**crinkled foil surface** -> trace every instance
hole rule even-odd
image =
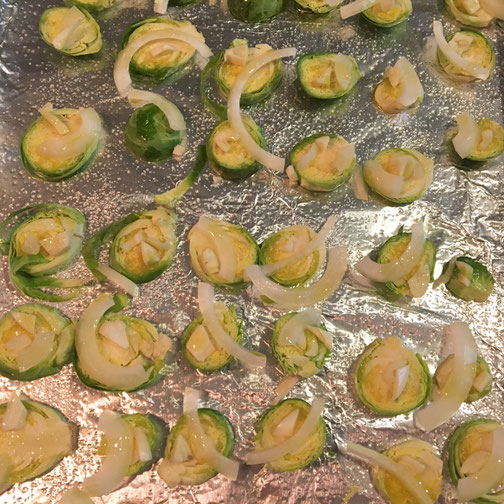
[[[371,485],[367,467],[337,453],[337,438],[344,437],[382,449],[411,435],[433,443],[440,451],[454,426],[472,417],[487,416],[503,419],[503,337],[504,233],[503,158],[472,172],[461,171],[450,162],[444,134],[459,113],[466,112],[503,122],[503,31],[498,25],[484,30],[496,50],[497,71],[489,82],[455,86],[442,76],[433,59],[431,21],[442,18],[447,33],[458,27],[443,10],[441,0],[416,1],[411,19],[389,31],[378,30],[356,18],[343,22],[335,12],[325,17],[302,16],[292,7],[269,24],[248,25],[232,20],[222,1],[205,1],[189,9],[169,8],[169,17],[190,20],[202,31],[214,52],[226,48],[235,36],[278,47],[295,46],[300,53],[317,50],[341,52],[355,56],[363,77],[350,95],[334,103],[314,103],[301,92],[291,60],[283,84],[270,100],[250,112],[263,129],[271,150],[285,156],[296,142],[314,132],[338,133],[356,144],[358,160],[363,162],[385,147],[414,147],[435,160],[434,182],[422,199],[408,206],[388,207],[377,201],[357,201],[348,183],[333,193],[315,196],[289,187],[285,177],[262,172],[241,183],[217,182],[207,170],[178,206],[180,243],[174,264],[160,278],[142,287],[142,294],[126,311],[154,322],[176,339],[197,312],[196,279],[188,261],[187,232],[202,213],[246,226],[260,243],[267,235],[289,224],[306,223],[317,230],[331,213],[339,218],[330,242],[348,245],[350,265],[379,246],[402,225],[408,226],[424,216],[428,233],[438,248],[437,275],[445,261],[462,252],[481,259],[496,276],[496,288],[486,304],[465,303],[450,296],[444,288],[428,292],[424,298],[391,303],[353,286],[348,278],[322,309],[334,332],[335,348],[322,373],[296,385],[291,395],[309,400],[320,393],[329,399],[324,415],[328,428],[327,446],[319,462],[293,473],[276,474],[263,467],[243,468],[236,483],[219,476],[200,486],[168,489],[153,469],[137,477],[125,487],[101,499],[105,504],[170,503],[341,503],[354,484],[360,488],[350,503],[373,503],[382,501]],[[180,106],[188,122],[190,150],[180,164],[173,160],[155,165],[135,160],[124,147],[123,131],[132,108],[117,95],[112,76],[112,68],[122,31],[131,21],[153,15],[151,0],[125,0],[123,8],[100,21],[105,44],[101,58],[84,60],[59,55],[44,44],[38,33],[38,20],[43,10],[56,2],[0,0],[0,211],[2,219],[14,209],[38,202],[58,202],[77,207],[88,217],[90,234],[120,217],[151,204],[153,195],[174,185],[190,169],[198,144],[203,143],[216,122],[198,98],[199,67],[174,86],[157,88]],[[103,409],[155,413],[172,426],[181,413],[183,389],[189,385],[209,391],[208,404],[229,417],[236,431],[236,456],[242,456],[251,446],[255,421],[272,402],[282,373],[270,352],[271,331],[279,312],[261,305],[246,292],[218,292],[219,299],[235,304],[244,323],[246,346],[268,353],[267,372],[259,377],[239,367],[205,376],[192,370],[177,352],[173,371],[158,385],[143,392],[115,394],[95,391],[82,385],[69,365],[60,374],[29,383],[0,379],[0,401],[15,389],[60,409],[79,428],[78,449],[50,473],[34,481],[18,485],[0,497],[0,503],[54,503],[65,489],[93,473],[99,465],[97,419]],[[414,429],[411,414],[390,418],[379,417],[362,408],[353,391],[351,370],[362,349],[376,337],[396,335],[423,355],[433,373],[437,364],[443,326],[459,318],[470,323],[481,352],[493,369],[495,384],[490,395],[472,405],[465,405],[450,422],[428,435]],[[48,183],[28,177],[17,154],[24,129],[37,117],[36,108],[50,101],[57,107],[93,106],[103,116],[108,135],[103,153],[86,172],[62,183]],[[425,89],[425,98],[417,113],[386,116],[373,107],[370,96],[388,64],[393,64],[401,54],[414,63]],[[0,301],[3,312],[27,301],[9,284],[6,260],[2,259]],[[76,300],[60,305],[65,314],[75,318],[105,286],[94,286]],[[445,471],[441,503],[456,502]],[[81,260],[75,272],[86,273]]]

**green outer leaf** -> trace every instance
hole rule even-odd
[[[287,0],[228,0],[228,7],[232,16],[241,21],[249,23],[253,23],[265,21],[277,15],[285,9],[287,5]]]
[[[482,28],[487,26],[492,23],[492,17],[488,20],[480,17],[463,12],[457,8],[456,4],[454,0],[445,0],[444,3],[446,8],[455,19],[466,26],[470,26],[478,28]]]
[[[70,0],[73,4],[80,8],[85,9],[92,13],[98,13],[111,8],[120,3],[121,0],[101,0],[94,2],[87,0]]]
[[[181,7],[188,6],[194,4],[200,3],[201,0],[170,0],[169,5],[171,7],[175,6],[177,7]]]
[[[361,15],[368,21],[378,27],[383,28],[390,28],[395,26],[405,21],[410,15],[413,9],[411,1],[407,0],[402,0],[403,5],[407,7],[406,9],[396,20],[388,22],[384,22],[374,15],[373,12],[372,7],[362,12]]]
[[[220,57],[223,57],[225,51],[222,51],[211,58],[203,70],[200,77],[200,96],[207,109],[221,121],[227,120],[227,107],[219,104],[210,99],[207,93],[208,82],[214,75],[216,64]]]

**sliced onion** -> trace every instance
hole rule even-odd
[[[298,176],[293,166],[289,165],[286,169],[286,173],[288,178],[288,183],[289,187],[296,187],[298,184]]]
[[[363,178],[362,171],[362,165],[357,165],[352,176],[351,183],[353,191],[356,198],[363,201],[369,201],[369,193],[368,188]]]
[[[397,477],[406,488],[414,497],[419,504],[432,504],[432,501],[425,488],[422,487],[422,483],[411,476],[407,470],[398,463],[385,455],[363,446],[347,441],[339,445],[341,452],[356,458],[371,465],[380,467]]]
[[[99,333],[103,336],[116,344],[122,348],[126,349],[129,348],[129,340],[127,334],[126,327],[125,323],[121,320],[107,320],[100,326]]]
[[[169,0],[154,0],[154,12],[158,13],[159,14],[166,14],[168,6]]]
[[[379,0],[357,0],[349,4],[345,5],[340,8],[340,15],[342,19],[346,19],[353,16],[358,14],[377,4]]]
[[[457,487],[457,495],[459,502],[472,501],[479,497],[482,497],[500,484],[504,478],[504,428],[501,427],[493,431],[493,440],[492,451],[488,457],[485,465],[475,474],[469,477],[459,479]]]
[[[2,419],[1,429],[4,431],[18,430],[23,429],[26,423],[28,412],[21,399],[16,393],[13,393],[8,401],[6,409]]]
[[[279,382],[276,388],[277,394],[273,403],[276,404],[286,397],[287,395],[297,383],[299,379],[297,375],[288,375]]]
[[[75,34],[82,22],[86,20],[85,15],[76,7],[74,6],[66,11],[63,17],[63,28],[52,40],[52,44],[56,49],[61,50],[72,48],[75,43]]]
[[[63,494],[62,498],[58,502],[58,504],[94,504],[93,502],[87,494],[77,488],[71,488]]]
[[[384,168],[381,163],[375,160],[370,160],[365,162],[363,169],[367,179],[371,182],[372,186],[379,190],[384,195],[390,198],[399,198],[401,195],[404,182],[404,177],[401,175],[396,175],[391,173]]]
[[[232,129],[239,135],[242,146],[246,149],[250,156],[263,165],[275,171],[284,172],[285,160],[266,151],[259,146],[252,137],[244,124],[240,109],[240,101],[241,95],[249,77],[265,65],[281,58],[295,56],[296,52],[296,48],[286,48],[288,49],[275,50],[269,51],[251,59],[247,65],[240,73],[237,77],[231,89],[228,99],[228,116]]]
[[[485,12],[491,16],[500,19],[504,19],[504,3],[500,0],[479,0],[480,5]]]
[[[149,378],[150,372],[140,364],[126,367],[110,363],[99,351],[97,336],[97,330],[99,322],[107,310],[114,306],[113,295],[106,293],[101,295],[95,300],[90,305],[83,313],[77,325],[75,344],[79,360],[85,369],[95,381],[102,383],[110,388],[131,389],[135,388],[143,383]]]
[[[477,147],[480,141],[481,135],[480,129],[477,123],[472,116],[466,113],[464,113],[456,117],[456,121],[458,125],[458,131],[456,135],[452,140],[454,148],[458,155],[463,159],[467,158]]]
[[[317,396],[313,401],[310,411],[305,420],[298,430],[289,438],[283,442],[270,448],[252,451],[246,454],[245,462],[249,465],[265,464],[279,459],[290,453],[296,453],[304,443],[305,439],[313,433],[316,428],[324,408],[325,400]]]
[[[53,113],[53,107],[51,103],[47,103],[38,110],[42,117],[50,123],[56,130],[60,135],[64,135],[70,132],[70,130],[63,120],[58,115]]]
[[[427,291],[430,281],[430,270],[428,264],[424,263],[418,268],[416,273],[407,281],[410,292],[412,297],[417,298],[422,297]]]
[[[382,283],[395,282],[400,280],[407,276],[418,263],[423,253],[425,238],[423,222],[414,223],[411,229],[411,239],[406,249],[398,259],[384,264],[379,264],[371,260],[368,256],[359,261],[356,266],[357,271],[366,277],[373,281]]]
[[[437,43],[440,50],[452,63],[461,68],[472,76],[484,80],[488,78],[490,74],[490,69],[471,63],[460,55],[452,48],[446,40],[443,31],[443,27],[441,21],[433,21],[433,27],[434,35]]]
[[[434,282],[433,285],[433,289],[439,288],[438,287],[442,284],[443,284],[447,283],[450,279],[453,273],[455,266],[456,258],[452,258],[449,262],[445,272],[440,275]]]
[[[227,478],[233,481],[237,480],[239,469],[239,463],[221,454],[215,447],[213,440],[206,435],[199,418],[198,411],[198,402],[199,394],[190,392],[188,398],[184,397],[184,415],[187,417],[190,436],[195,446],[195,456],[204,460],[216,470]],[[186,393],[189,391],[186,388]]]
[[[53,332],[46,331],[35,334],[34,338],[30,345],[19,351],[16,356],[16,360],[20,371],[22,372],[30,369],[46,359],[51,355],[55,339],[55,335]]]
[[[114,80],[120,96],[127,96],[132,87],[132,83],[129,71],[130,62],[134,55],[140,48],[149,43],[156,40],[171,39],[180,40],[190,45],[205,58],[210,58],[213,54],[209,47],[196,36],[188,33],[185,30],[177,28],[162,28],[164,29],[149,32],[132,41],[122,50],[118,54],[114,67]]]
[[[446,353],[454,353],[453,369],[439,396],[428,405],[415,413],[415,423],[417,427],[427,432],[431,431],[449,420],[466,400],[474,380],[476,371],[477,347],[468,325],[462,322],[457,322],[445,327],[446,343],[445,341]]]
[[[395,401],[403,392],[407,384],[410,372],[410,365],[406,365],[395,370],[395,380],[393,392],[392,396],[392,400]]]
[[[113,269],[106,265],[101,264],[100,263],[96,269],[107,278],[107,279],[115,284],[125,291],[125,292],[133,297],[137,297],[139,294],[139,287],[133,282],[125,276]]]
[[[265,355],[252,352],[243,347],[238,343],[227,333],[217,317],[215,310],[214,289],[210,284],[200,282],[198,286],[198,300],[199,306],[204,322],[215,342],[228,353],[244,364],[248,368],[252,369],[259,368],[264,368],[266,364],[266,357]]]
[[[322,322],[322,314],[320,310],[310,308],[296,314],[285,323],[280,332],[278,343],[283,346],[286,345],[296,345],[303,349],[306,347],[306,343],[305,330],[311,327],[318,327]],[[304,345],[299,343],[304,341]]]
[[[133,456],[133,448],[134,444],[132,428],[123,420],[119,414],[111,411],[104,411],[100,416],[98,424],[98,429],[103,433],[107,440],[107,452],[103,459],[100,469],[95,474],[88,478],[83,483],[83,487],[86,493],[91,496],[100,496],[108,494],[119,486],[127,475],[128,469]]]
[[[401,56],[396,63],[395,67],[400,69],[402,72],[401,91],[397,99],[401,105],[408,107],[414,104],[416,101],[424,96],[424,91],[421,83],[413,65],[405,58]]]
[[[299,159],[297,163],[297,167],[300,172],[304,171],[310,167],[317,157],[319,152],[319,148],[315,142],[313,142],[307,152],[302,155]]]
[[[138,459],[142,462],[147,462],[153,459],[152,451],[145,431],[142,427],[135,427],[133,430],[134,439],[135,443],[136,451],[138,455]]]

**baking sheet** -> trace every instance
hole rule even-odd
[[[437,275],[445,261],[462,253],[481,258],[497,279],[493,296],[483,305],[458,301],[441,288],[420,299],[389,303],[352,285],[349,278],[322,308],[333,329],[335,346],[323,372],[297,385],[291,395],[309,400],[320,393],[329,398],[324,416],[329,430],[324,454],[313,466],[291,473],[278,474],[261,467],[243,468],[236,483],[219,476],[200,486],[168,489],[153,469],[135,478],[129,485],[102,499],[105,504],[170,503],[341,503],[354,484],[360,488],[351,503],[383,502],[371,485],[366,466],[337,454],[336,438],[344,437],[382,449],[409,436],[418,436],[441,449],[454,426],[477,415],[501,418],[504,407],[502,366],[503,344],[504,223],[503,160],[492,161],[479,170],[466,173],[451,165],[444,138],[456,115],[465,112],[503,122],[502,28],[496,26],[483,30],[496,51],[497,70],[490,82],[453,86],[442,77],[433,59],[431,21],[442,18],[446,34],[458,27],[435,0],[416,1],[410,20],[389,31],[379,30],[356,18],[341,22],[336,12],[324,17],[302,16],[292,7],[268,24],[247,25],[231,19],[222,1],[205,1],[193,8],[168,10],[172,18],[190,20],[201,30],[214,53],[228,46],[234,37],[248,38],[252,44],[267,43],[276,48],[294,45],[300,54],[313,50],[341,52],[355,57],[363,77],[348,97],[328,104],[309,101],[297,84],[293,61],[289,62],[283,84],[270,100],[250,111],[263,130],[271,151],[284,156],[297,141],[316,132],[337,133],[356,145],[358,161],[364,161],[385,147],[413,147],[435,160],[434,182],[422,199],[407,206],[387,207],[378,201],[363,202],[356,200],[348,183],[331,194],[313,195],[289,187],[285,177],[262,172],[241,183],[217,182],[207,170],[179,205],[178,250],[173,266],[156,280],[142,287],[142,293],[125,312],[155,322],[176,339],[197,312],[197,278],[190,268],[186,235],[202,213],[243,225],[261,242],[267,235],[289,224],[304,223],[318,229],[330,214],[339,216],[330,244],[347,244],[351,264],[377,247],[399,229],[425,217],[427,232],[438,248]],[[204,108],[198,96],[199,68],[175,85],[156,88],[179,105],[188,123],[190,152],[180,164],[173,160],[157,165],[135,160],[124,147],[123,131],[131,110],[126,100],[119,99],[112,78],[112,66],[123,29],[134,20],[153,15],[151,0],[126,0],[121,9],[100,22],[104,40],[103,56],[82,61],[60,55],[44,44],[38,33],[38,19],[45,8],[58,4],[44,1],[0,0],[0,218],[25,205],[41,202],[58,202],[77,207],[87,216],[91,233],[133,211],[144,209],[159,190],[172,187],[190,168],[198,145],[205,141],[216,121]],[[248,292],[218,292],[218,299],[236,304],[248,347],[268,353],[268,371],[260,377],[238,367],[206,376],[191,369],[177,352],[173,373],[153,388],[135,394],[99,392],[82,386],[70,365],[57,375],[27,384],[0,378],[0,401],[6,400],[11,390],[21,390],[31,398],[57,407],[79,427],[79,447],[47,476],[13,487],[0,497],[0,503],[53,503],[63,491],[93,473],[99,465],[97,418],[104,409],[158,414],[172,427],[181,412],[183,390],[188,385],[209,391],[208,405],[224,413],[235,427],[237,443],[234,455],[241,456],[251,447],[255,421],[275,397],[275,386],[283,375],[269,348],[272,327],[280,313],[253,300]],[[424,356],[432,372],[437,364],[443,325],[458,319],[470,322],[481,352],[493,370],[495,383],[490,395],[472,405],[465,405],[450,422],[428,435],[413,428],[411,414],[383,419],[362,408],[355,396],[349,371],[359,354],[376,337],[396,335]],[[56,185],[30,178],[23,169],[18,154],[20,137],[37,115],[36,109],[50,100],[57,107],[93,106],[102,115],[109,136],[102,154],[86,172]],[[385,116],[372,106],[371,94],[387,66],[403,55],[415,64],[425,90],[425,99],[416,113]],[[6,259],[2,259],[0,298],[2,313],[27,300],[9,284]],[[59,305],[66,315],[76,318],[105,286],[86,289],[78,299]],[[456,502],[445,471],[441,503]],[[76,273],[86,273],[82,261],[76,266]]]

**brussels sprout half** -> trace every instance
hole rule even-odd
[[[421,356],[402,346],[401,340],[396,337],[388,337],[375,339],[365,350],[358,360],[354,377],[357,394],[359,398],[365,406],[379,415],[388,416],[393,416],[409,412],[423,405],[429,398],[432,386],[431,377],[427,366]],[[405,379],[401,372],[409,366]]]
[[[318,14],[325,14],[333,10],[338,6],[337,4],[333,5],[328,4],[325,0],[295,0],[300,8]]]
[[[476,10],[471,9],[472,12],[468,11],[467,7],[468,3],[462,0],[445,0],[445,6],[455,19],[464,25],[480,28],[488,26],[492,22],[494,18],[487,13],[479,6],[479,2],[473,2]]]
[[[357,64],[353,57],[341,54],[322,52],[314,52],[303,55],[298,61],[296,69],[301,86],[306,93],[311,96],[318,99],[333,99],[338,98],[348,93],[355,85],[361,77]]]
[[[355,151],[351,157],[343,150],[348,146],[348,142],[338,135],[326,134],[314,134],[302,140],[294,146],[290,156],[291,163],[298,177],[299,183],[302,187],[308,190],[318,192],[328,192],[334,190],[350,178],[355,167]],[[306,156],[310,157],[310,151],[315,147],[319,150],[316,155],[307,166],[303,166],[302,158]],[[318,139],[322,139],[327,137],[329,138],[328,146],[318,146]]]
[[[487,118],[483,118],[477,121],[481,138],[477,146],[465,159],[478,162],[484,162],[495,158],[501,155],[504,151],[504,128],[496,122]],[[451,143],[458,132],[458,128],[450,139]]]
[[[83,8],[75,7],[70,8],[62,7],[54,7],[44,11],[39,22],[39,31],[42,38],[49,46],[66,55],[73,56],[81,56],[94,54],[100,52],[102,45],[102,38],[99,26],[89,12]],[[66,30],[71,28],[61,41],[58,36]]]
[[[0,226],[0,253],[9,256],[9,270],[10,278],[15,287],[29,297],[47,301],[63,301],[77,297],[80,288],[88,279],[63,279],[50,276],[71,266],[79,257],[81,250],[87,223],[81,212],[73,208],[56,204],[40,204],[21,209],[11,214]],[[44,288],[64,290],[68,293],[59,295],[48,292]]]
[[[119,4],[123,0],[69,0],[78,7],[88,10],[89,12],[96,13],[109,9]]]
[[[381,287],[383,287],[382,294],[390,300],[397,300],[404,296],[411,296],[411,292],[407,281],[412,278],[421,268],[427,267],[430,275],[430,282],[434,281],[433,276],[436,258],[436,249],[433,243],[427,238],[424,245],[424,251],[418,264],[401,283],[388,282],[385,284],[377,284]],[[394,260],[400,257],[406,249],[411,239],[411,233],[405,233],[401,227],[398,234],[388,239],[380,249],[378,253],[378,263],[385,264]]]
[[[221,177],[228,180],[243,179],[262,169],[262,165],[251,157],[247,150],[241,145],[240,141],[236,137],[229,121],[225,120],[217,125],[210,135],[206,148],[210,167]],[[261,129],[253,120],[250,116],[242,115],[244,124],[254,140],[264,149],[266,149],[266,143]]]
[[[449,280],[445,284],[447,289],[456,297],[465,301],[485,302],[493,291],[495,281],[492,275],[484,265],[468,257],[458,257],[455,262],[452,274]],[[448,263],[444,265],[443,272],[447,271]]]
[[[492,450],[493,436],[492,431],[502,427],[499,421],[491,419],[482,418],[463,423],[456,428],[449,438],[447,443],[448,459],[448,467],[451,480],[455,487],[460,479],[471,475],[465,474],[461,472],[464,462],[471,456],[479,452],[483,452],[483,461],[487,458]],[[497,502],[502,502],[504,496],[504,492],[500,489],[503,482],[494,490],[471,501],[478,504],[491,504]]]
[[[58,373],[63,366],[71,361],[73,353],[73,348],[75,328],[73,322],[66,318],[57,308],[34,303],[19,306],[4,315],[0,320],[0,373],[8,378],[23,381],[29,381]]]
[[[4,484],[0,488],[0,493],[15,484],[36,478],[50,471],[55,467],[73,450],[75,443],[75,428],[60,412],[53,408],[44,404],[28,400],[22,400],[23,405],[27,412],[26,420],[21,428],[14,430],[8,430],[0,429],[0,459],[6,468]],[[0,425],[1,425],[9,403],[1,403],[0,408]],[[29,454],[37,454],[37,456],[26,456]]]
[[[287,0],[228,0],[228,7],[232,16],[241,21],[249,23],[254,23],[268,20],[282,12],[287,7]]]
[[[182,351],[185,358],[192,367],[206,372],[210,372],[221,369],[230,363],[233,358],[226,351],[215,344],[211,335],[203,321],[201,314],[189,324],[183,334],[182,341]],[[229,309],[222,303],[216,303],[215,310],[218,318],[224,328],[231,338],[240,343],[242,339],[242,322],[238,320],[234,304]]]
[[[295,410],[299,410],[292,435],[298,430],[305,420],[311,410],[311,405],[305,401],[300,399],[286,399],[271,407],[263,414],[258,423],[257,428],[257,433],[255,439],[255,446],[257,450],[268,449],[283,441],[275,435],[275,431],[278,425],[289,415]],[[314,431],[310,435],[306,437],[297,451],[286,455],[279,459],[268,463],[269,468],[275,471],[281,472],[294,471],[308,465],[320,457],[324,449],[326,438],[326,427],[323,419],[321,415]]]
[[[167,438],[164,459],[158,470],[159,474],[169,487],[180,485],[189,486],[202,484],[217,475],[216,469],[196,455],[197,451],[189,429],[190,425],[186,416],[182,415],[170,432]],[[218,411],[208,408],[198,408],[198,415],[205,433],[215,444],[215,448],[225,457],[231,457],[235,444],[235,438],[233,428],[228,419]]]
[[[406,20],[412,12],[413,8],[411,0],[394,0],[392,8],[384,10],[382,8],[380,2],[362,12],[363,17],[368,21],[379,27],[385,28],[389,28],[399,24]]]
[[[195,48],[185,42],[177,40],[170,40],[170,48],[162,49],[166,43],[162,40],[158,40],[146,44],[135,53],[131,61],[129,69],[131,78],[134,82],[147,83],[158,83],[163,82],[172,84],[182,77],[193,59]],[[204,41],[202,34],[188,21],[178,21],[163,17],[154,17],[137,21],[128,26],[123,35],[120,48],[124,49],[129,43],[146,34],[169,27],[182,29]],[[172,46],[177,47],[175,51]]]
[[[428,443],[417,439],[411,439],[392,446],[382,453],[397,463],[420,483],[432,502],[437,502],[441,492],[443,462],[434,447]],[[395,476],[378,466],[373,466],[371,470],[371,477],[373,484],[382,495],[392,504],[415,503],[416,499]]]

